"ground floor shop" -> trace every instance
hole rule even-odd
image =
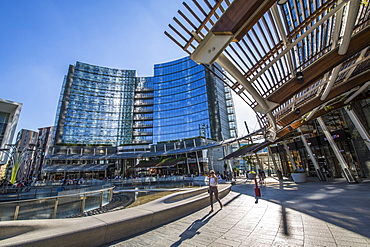
[[[235,152],[225,157],[224,159],[230,159],[239,160],[238,167],[247,170],[254,170],[263,169],[266,173],[279,172],[283,176],[290,177],[293,172],[304,172],[309,176],[316,177],[320,180],[326,180],[329,178],[335,178],[344,177],[350,182],[356,182],[356,180],[370,176],[370,139],[369,135],[370,125],[370,100],[363,100],[352,105],[351,109],[343,108],[332,111],[325,115],[312,120],[296,129],[291,128],[290,132],[281,139],[274,143],[264,142],[256,144],[248,143],[241,147]]]
[[[362,126],[356,126],[348,114],[348,110],[340,109],[329,114],[312,121],[301,129],[295,130],[283,141],[269,147],[273,157],[277,162],[283,174],[287,176],[297,169],[306,171],[309,176],[317,176],[321,181],[331,177],[335,178],[352,176],[356,178],[370,177],[370,149],[365,137],[358,135],[359,131],[366,132],[369,130],[370,116],[366,110],[369,107],[367,103],[367,107],[363,108],[360,112],[362,116]],[[357,103],[361,105],[365,102]]]
[[[123,149],[111,147],[80,147],[66,146],[54,147],[52,154],[48,155],[45,166],[42,171],[45,178],[55,180],[75,178],[100,179],[107,178],[126,178],[144,176],[195,175],[207,174],[210,170],[214,170],[219,173],[224,173],[226,169],[232,170],[232,165],[219,159],[224,157],[230,147],[224,147],[213,141],[208,141],[204,139],[197,139],[186,143],[167,143],[159,144],[152,148],[138,150],[137,147],[131,150],[126,145]]]

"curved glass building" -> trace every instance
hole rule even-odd
[[[154,65],[154,106],[153,139],[154,143],[156,143],[193,138],[201,136],[219,141],[230,138],[230,113],[227,108],[227,100],[225,95],[227,90],[222,80],[218,79],[210,70],[215,69],[211,66],[208,70],[204,65],[198,65],[188,57],[173,61]],[[235,130],[235,121],[233,126]]]
[[[229,129],[235,129],[235,118],[230,94],[222,80],[215,76],[214,66],[207,68],[192,61],[188,56],[174,61],[154,65],[154,77],[137,77],[135,70],[114,69],[78,62],[74,65],[70,65],[68,73],[64,80],[56,120],[56,130],[55,143],[61,145],[65,144],[80,145],[96,145],[119,146],[132,144],[137,145],[145,145],[201,137],[219,141],[233,137]]]
[[[236,130],[234,109],[230,89],[225,86],[219,65],[205,66],[196,64],[188,57],[154,65],[154,77],[137,77],[135,70],[114,69],[78,62],[70,67],[64,80],[57,112],[54,145],[48,155],[44,171],[56,179],[66,175],[59,172],[63,170],[68,171],[68,165],[80,166],[69,176],[77,176],[76,171],[85,171],[84,176],[90,177],[115,176],[121,174],[131,176],[136,168],[148,172],[158,174],[189,174],[202,173],[211,169],[223,171],[225,162],[220,160],[229,147],[224,148],[218,145],[218,142],[234,137]],[[161,159],[164,154],[169,164],[164,164]],[[97,169],[96,164],[101,164]]]
[[[76,65],[70,65],[68,73],[64,80],[63,87],[59,103],[56,121],[56,134],[55,143],[61,144],[105,145],[117,146],[141,141],[151,143],[151,123],[147,124],[141,124],[147,120],[152,120],[152,90],[150,83],[146,84],[146,79],[136,77],[136,70],[130,70],[116,69],[103,67],[77,62]],[[150,139],[145,138],[145,132],[150,133]],[[135,93],[138,93],[138,99],[135,103]],[[133,121],[140,118],[140,121]],[[144,131],[149,128],[150,131]]]

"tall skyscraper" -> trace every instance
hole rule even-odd
[[[56,120],[56,134],[55,143],[60,144],[102,145],[117,146],[131,144],[152,144],[190,138],[203,137],[219,141],[232,137],[234,133],[230,133],[230,128],[235,129],[235,119],[234,112],[229,110],[231,97],[226,97],[228,90],[222,81],[211,73],[207,68],[192,61],[188,56],[174,61],[154,65],[154,77],[137,77],[135,70],[114,69],[78,62],[74,65],[70,65],[68,73],[64,80]]]
[[[78,62],[74,65],[70,65],[68,73],[64,80],[56,118],[56,124],[55,145],[47,157],[51,161],[45,169],[46,174],[57,173],[69,166],[104,164],[106,167],[101,171],[102,166],[95,172],[113,175],[122,174],[132,174],[135,166],[143,159],[155,159],[166,154],[168,150],[176,149],[176,155],[183,155],[187,160],[188,164],[192,162],[191,166],[178,168],[175,172],[198,173],[208,170],[207,166],[223,171],[225,162],[219,160],[224,152],[221,147],[217,147],[217,142],[234,137],[236,132],[235,115],[230,90],[222,81],[222,74],[219,73],[220,67],[198,65],[189,58],[185,57],[174,61],[154,65],[154,77],[138,77],[135,70],[114,69]],[[211,143],[214,149],[209,152],[201,147]],[[87,167],[80,166],[82,172]],[[191,152],[187,149],[197,147]]]
[[[145,78],[137,78],[135,70],[114,69],[77,62],[76,65],[70,65],[68,73],[64,80],[56,120],[56,132],[55,143],[60,144],[105,145],[116,146],[138,142],[133,128],[134,118],[139,121],[146,117],[151,122],[150,113],[139,114],[143,107],[148,106],[141,102],[147,101],[144,99],[138,99],[135,105],[135,90],[138,86],[138,91],[148,89],[149,95],[151,89],[145,85]],[[137,122],[135,122],[135,132],[141,125]],[[136,93],[139,98],[140,93]],[[146,142],[151,142],[151,138]]]
[[[232,110],[229,114],[227,108],[227,102],[230,98],[226,99],[225,94],[227,90],[222,80],[213,75],[207,68],[192,61],[188,56],[174,61],[154,65],[154,110],[153,133],[154,143],[192,138],[200,136],[219,141],[231,138],[229,121],[233,119],[230,115],[234,115]],[[214,70],[213,66],[209,68]]]

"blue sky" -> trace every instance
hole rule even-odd
[[[56,110],[63,79],[67,73],[69,64],[74,64],[78,61],[101,66],[125,69],[133,69],[137,71],[138,76],[152,76],[154,64],[171,61],[188,55],[164,34],[179,9],[183,9],[182,0],[31,0],[0,0],[0,7],[2,13],[0,17],[0,98],[21,103],[23,104],[17,130],[26,129],[37,131],[38,128],[52,126],[54,122]],[[258,128],[253,112],[240,98],[234,98],[238,121],[239,134],[246,134],[245,127],[243,121],[247,121],[251,131]]]

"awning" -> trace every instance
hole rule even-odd
[[[170,160],[166,161],[162,163],[157,164],[156,167],[159,168],[166,168],[173,167],[182,161],[183,160]]]
[[[97,164],[87,164],[85,165],[45,165],[42,170],[42,171],[47,172],[77,172],[96,171],[104,171],[110,166],[115,164],[103,164],[105,165]]]
[[[159,161],[150,161],[142,162],[135,166],[135,168],[165,168],[172,167],[183,161],[184,160],[175,159],[173,160],[169,160],[159,163]]]
[[[135,168],[151,168],[156,166],[157,163],[158,165],[158,161],[144,161],[146,162],[141,162],[134,167]]]
[[[250,146],[248,146],[244,148],[242,148],[228,155],[221,159],[224,160],[236,158],[247,156],[251,154],[255,153],[264,148],[272,144],[270,143],[272,142],[267,141],[260,143]]]

